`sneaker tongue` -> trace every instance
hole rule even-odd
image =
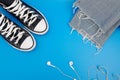
[[[10,6],[14,1],[15,0],[1,0],[0,3],[1,3],[6,6]]]

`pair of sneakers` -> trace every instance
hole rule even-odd
[[[0,15],[0,34],[10,45],[19,50],[26,51],[31,51],[36,45],[35,39],[34,38],[30,33],[29,31],[33,32],[33,33],[42,35],[46,33],[48,30],[48,25],[47,21],[44,16],[43,16],[41,12],[39,12],[35,9],[31,7],[22,1],[20,0],[13,0],[13,2],[9,5],[5,5],[7,4],[0,3],[4,9],[5,9],[10,13],[14,15],[19,21],[25,25],[28,30],[28,31],[25,29],[20,28],[20,27],[9,19],[4,15],[1,12]]]

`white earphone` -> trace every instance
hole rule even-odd
[[[72,60],[71,62],[70,60],[69,65],[73,70],[75,70],[73,66],[73,64],[74,64]]]
[[[54,64],[53,66],[52,64],[50,60],[49,62],[48,60],[47,65],[55,68]]]
[[[70,61],[69,64],[71,66],[74,64],[73,61]]]

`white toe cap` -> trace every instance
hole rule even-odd
[[[24,50],[28,50],[28,51],[32,49],[33,49],[34,45],[35,45],[34,41],[31,36],[30,36],[26,38],[21,45],[20,48]]]
[[[45,20],[43,18],[36,26],[34,29],[34,31],[38,32],[39,33],[44,33],[47,29],[47,25]]]

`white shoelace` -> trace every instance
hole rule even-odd
[[[9,20],[5,18],[5,16],[1,14],[0,19],[0,29],[1,35],[3,35],[7,38],[12,34],[11,38],[10,36],[10,41],[14,41],[12,40],[16,39],[14,43],[15,44],[17,44],[22,37],[25,32],[24,31],[20,31],[21,29],[17,27],[16,28],[16,24],[15,26],[14,23],[9,21]]]
[[[30,8],[29,8],[24,5],[21,4],[23,3],[19,0],[16,0],[13,2],[14,3],[9,6],[4,8],[6,9],[10,12],[17,16],[19,16],[20,19],[24,19],[23,20],[24,23],[28,23],[28,27],[29,26],[35,22],[38,16],[39,15],[35,14],[35,12],[30,10]]]

